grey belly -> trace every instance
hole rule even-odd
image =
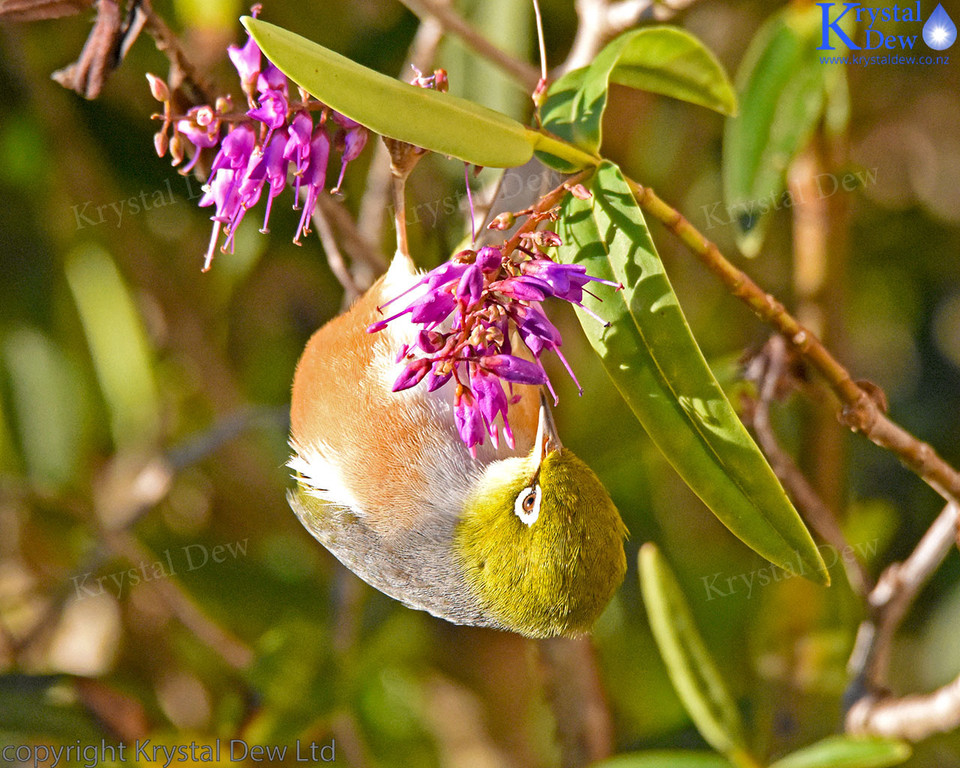
[[[452,554],[453,522],[438,526],[428,534],[418,531],[408,532],[388,539],[371,530],[358,515],[349,508],[331,503],[306,493],[299,488],[287,493],[289,504],[307,530],[331,552],[340,562],[373,587],[411,608],[421,610],[456,624],[504,628],[500,622],[488,615],[466,584]]]

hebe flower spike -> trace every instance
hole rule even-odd
[[[398,361],[404,363],[393,389],[406,389],[425,381],[429,392],[440,388],[453,378],[455,382],[455,421],[460,437],[473,453],[488,435],[495,446],[499,445],[499,428],[512,448],[513,438],[508,419],[509,400],[504,388],[511,390],[514,384],[547,386],[556,401],[556,394],[540,359],[543,351],[553,350],[583,393],[569,364],[560,351],[562,337],[540,306],[547,297],[559,298],[580,306],[585,285],[591,281],[620,286],[588,276],[583,266],[557,263],[544,250],[561,244],[558,235],[548,230],[522,233],[517,242],[461,251],[447,262],[430,271],[406,291],[381,305],[381,310],[419,288],[418,296],[402,309],[371,325],[367,332],[377,333],[401,316],[409,315],[412,322],[422,327],[415,344],[402,349]],[[534,224],[553,215],[530,210],[509,216],[512,221],[519,215],[530,215]],[[526,353],[513,350],[510,339],[515,332],[523,343]],[[490,229],[500,229],[496,219]]]

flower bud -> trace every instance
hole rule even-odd
[[[489,229],[500,230],[500,231],[509,229],[514,226],[516,219],[515,214],[508,212],[504,212],[495,217],[488,226]]]
[[[158,101],[162,103],[169,101],[170,97],[170,92],[166,83],[160,78],[150,73],[146,74],[152,96]]]
[[[184,148],[182,136],[179,132],[175,132],[169,143],[169,148],[172,164],[175,166],[180,164],[184,158]]]
[[[166,154],[169,147],[169,138],[166,130],[160,130],[154,136],[154,146],[158,157],[162,157]]]
[[[394,383],[392,389],[394,392],[404,390],[416,385],[425,377],[430,370],[431,366],[431,362],[426,359],[415,359],[406,365],[401,372]]]

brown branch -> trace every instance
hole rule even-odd
[[[213,104],[212,90],[209,83],[199,70],[192,64],[183,49],[176,34],[170,29],[162,17],[154,10],[151,0],[140,0],[139,5],[140,10],[146,17],[145,29],[155,41],[156,48],[167,57],[170,62],[169,84],[172,90],[184,90],[194,104]]]
[[[629,181],[634,196],[642,208],[661,222],[693,251],[707,268],[717,276],[734,296],[743,302],[784,337],[792,347],[819,372],[842,402],[841,421],[853,431],[860,432],[874,443],[895,453],[899,459],[948,501],[958,502],[960,498],[960,473],[940,457],[930,445],[919,440],[885,415],[878,400],[870,396],[865,388],[853,380],[846,368],[836,360],[812,331],[798,322],[775,297],[761,289],[752,279],[726,259],[716,245],[703,236],[682,214],[661,199],[648,187]]]
[[[436,18],[445,30],[459,36],[466,45],[513,77],[526,89],[532,92],[539,82],[540,74],[537,68],[516,58],[499,48],[488,40],[452,9],[439,0],[400,0],[404,5],[419,17],[432,16]]]
[[[950,731],[960,725],[960,676],[952,682],[928,694],[911,695],[898,698],[876,698],[868,695],[857,702],[847,716],[846,727],[849,733],[859,735],[870,735],[919,741],[935,734]]]
[[[562,768],[579,768],[611,755],[613,740],[613,728],[610,714],[600,677],[595,650],[589,637],[575,638],[552,638],[538,643],[548,697],[556,722],[560,744]]]
[[[607,42],[621,32],[635,25],[647,15],[661,21],[672,16],[680,10],[692,4],[696,0],[621,0],[614,2],[607,0],[576,0],[576,10],[579,22],[573,45],[565,61],[557,70],[562,73],[588,65]]]
[[[166,606],[177,619],[199,639],[234,669],[242,670],[249,666],[254,656],[252,649],[208,617],[175,578],[154,580],[153,586]],[[106,536],[105,540],[110,549],[133,564],[153,561],[157,558],[148,550],[129,532],[123,531]]]
[[[960,678],[932,693],[895,697],[887,693],[886,686],[894,635],[916,596],[957,542],[960,508],[950,502],[944,508],[908,558],[901,563],[891,564],[883,573],[867,599],[872,615],[861,623],[848,668],[853,676],[852,690],[859,695],[847,714],[846,727],[849,732],[901,737],[916,740],[960,725]]]
[[[774,336],[767,343],[762,353],[756,356],[747,367],[745,377],[757,383],[758,396],[747,418],[755,433],[759,444],[775,473],[782,483],[803,517],[821,537],[840,552],[852,552],[834,514],[787,452],[780,446],[769,419],[770,405],[776,397],[787,371],[789,356],[785,340],[780,336]],[[873,582],[859,558],[854,552],[852,559],[841,557],[850,587],[859,595],[865,597]]]

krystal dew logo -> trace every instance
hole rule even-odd
[[[853,51],[889,50],[912,51],[921,35],[926,46],[935,51],[943,51],[953,46],[957,36],[957,27],[940,3],[925,21],[921,13],[921,1],[917,0],[916,5],[870,7],[858,2],[837,2],[816,3],[822,10],[822,40],[817,50],[837,50],[837,46]],[[855,22],[863,31],[863,35],[858,37],[860,44],[851,38],[850,25]],[[921,34],[911,34],[909,25],[923,23]],[[890,25],[897,25],[897,34],[890,34]]]

